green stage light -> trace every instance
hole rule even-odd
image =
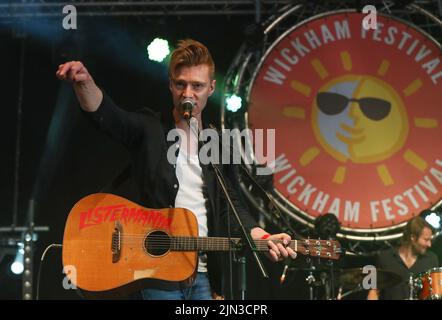
[[[163,39],[157,38],[155,38],[148,46],[147,48],[149,59],[154,61],[161,62],[169,55],[170,51],[168,41]]]
[[[241,107],[242,105],[242,101],[241,97],[237,96],[236,94],[232,94],[226,98],[226,109],[229,111],[234,112],[238,111]]]

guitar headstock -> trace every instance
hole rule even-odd
[[[339,259],[341,252],[341,246],[339,242],[335,240],[305,239],[307,240],[297,240],[297,252],[307,256],[314,257],[337,260]]]

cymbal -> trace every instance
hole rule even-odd
[[[340,272],[337,273],[337,277],[341,286],[345,288],[354,288],[358,286],[358,285],[362,286],[364,278],[366,277],[371,273],[363,273],[363,268],[355,268],[351,269],[344,269]],[[393,286],[399,284],[402,280],[401,276],[394,272],[384,270],[380,269],[376,269],[377,289],[382,289]],[[371,280],[368,280],[370,284]]]
[[[312,272],[316,272],[314,273],[321,272],[328,272],[331,270],[330,267],[316,267],[312,268],[306,267],[289,267],[290,272],[291,271],[295,271]]]

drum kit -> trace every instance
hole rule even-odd
[[[294,270],[306,272],[307,276],[305,280],[309,287],[309,296],[311,300],[323,299],[330,300],[341,300],[350,295],[365,290],[363,283],[367,273],[361,268],[342,269],[332,272],[325,269],[312,268],[290,268]],[[410,274],[408,281],[409,296],[406,300],[442,300],[442,268],[433,268],[427,271],[417,274]],[[376,269],[376,288],[380,290],[400,284],[403,280],[401,276],[394,272],[378,269]],[[338,288],[336,297],[334,292],[331,288]],[[322,288],[322,290],[317,289]]]
[[[425,300],[442,300],[442,268],[433,268],[425,272],[418,274],[415,276],[410,276],[410,298],[414,299]]]

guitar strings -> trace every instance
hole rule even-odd
[[[222,246],[221,250],[234,244],[229,243],[229,239],[213,237],[207,238],[183,237],[171,237],[164,235],[150,235],[148,241],[148,247],[154,249],[169,249],[178,247],[184,249],[188,248],[192,249],[196,247],[205,248],[212,248],[216,246]],[[331,247],[327,244],[332,242],[328,240],[315,240],[313,245],[309,242],[300,240],[292,240],[290,244],[291,248],[294,243],[297,247],[297,251],[301,252],[302,250],[316,252],[318,251],[323,254],[330,251]],[[121,236],[122,240],[120,244],[122,245],[139,244],[144,245],[146,236],[125,234]],[[258,250],[266,250],[269,248],[267,244],[268,240],[254,240],[255,244]],[[341,252],[340,247],[337,247],[333,250],[336,254]],[[282,240],[275,240],[274,243],[282,243]],[[239,238],[232,238],[233,241],[239,241]],[[321,243],[326,243],[326,246],[321,246]]]
[[[204,242],[202,241],[213,242],[229,242],[228,238],[222,238],[212,237],[204,238],[181,236],[183,237],[177,236],[155,235],[145,236],[147,235],[138,235],[124,234],[120,236],[121,239],[128,240],[134,239],[135,240],[149,239],[149,241],[164,241],[169,242],[173,240],[175,241]],[[325,240],[318,240],[313,243],[309,243],[305,241],[297,240],[291,240],[291,244],[297,243],[298,247],[332,247],[332,242]],[[254,240],[255,243],[266,243],[267,245],[268,240],[262,240]],[[282,240],[272,240],[273,243],[282,243]],[[231,238],[232,241],[240,241],[240,238]]]
[[[162,240],[167,242],[172,241],[185,241],[194,242],[192,241],[201,242],[205,241],[210,242],[229,242],[228,238],[222,238],[210,237],[206,238],[190,237],[169,236],[161,235],[139,236],[141,235],[129,235],[121,235],[120,238],[126,240],[132,240],[130,239],[138,240],[149,239],[149,241],[160,241]],[[332,243],[329,243],[329,241],[324,240],[317,243],[309,243],[298,240],[291,240],[290,244],[296,244],[300,247],[333,247]],[[268,240],[262,240],[254,240],[255,243],[268,243]],[[273,243],[283,243],[283,240],[272,240]],[[240,241],[240,238],[231,238],[232,241]],[[334,245],[338,248],[339,246]]]
[[[202,238],[187,236],[179,236],[157,235],[151,235],[145,236],[147,235],[133,234],[123,234],[119,237],[126,238],[147,238],[145,237],[151,238],[172,239],[170,238],[179,239],[210,239],[209,241],[218,239],[223,241],[229,239],[224,237],[212,237]],[[297,241],[298,245],[315,246],[317,245],[328,246],[336,245],[339,244],[335,241],[327,240],[294,240],[296,239],[290,241],[293,242]],[[267,243],[269,240],[262,240],[258,239],[253,241],[257,242],[262,241]],[[272,242],[282,243],[282,240],[272,240]],[[231,238],[231,240],[240,240],[240,238]]]

